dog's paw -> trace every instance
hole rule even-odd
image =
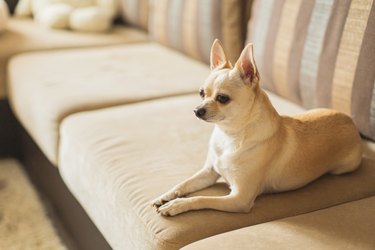
[[[149,203],[154,207],[158,208],[159,207],[168,201],[164,200],[163,199],[162,197],[159,197],[154,200]]]
[[[186,199],[184,198],[178,198],[173,200],[172,200],[157,208],[157,212],[165,216],[174,216],[187,211],[189,210],[188,203]]]
[[[172,200],[183,196],[181,191],[178,190],[174,191],[168,192],[162,195],[151,202],[151,205],[157,208],[166,203]]]

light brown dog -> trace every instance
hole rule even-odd
[[[316,109],[296,117],[280,116],[271,104],[267,95],[259,86],[260,77],[253,56],[253,47],[251,43],[247,45],[233,68],[228,60],[220,43],[217,39],[211,49],[211,72],[200,91],[203,101],[195,110],[196,116],[204,121],[216,123],[210,140],[208,156],[203,168],[189,179],[177,185],[168,192],[151,202],[161,214],[173,216],[190,210],[211,209],[232,212],[249,212],[253,205],[255,199],[260,193],[275,192],[297,189],[309,183],[325,173],[340,174],[353,171],[360,165],[362,153],[361,142],[359,134],[351,118],[344,114],[330,109]],[[228,195],[220,197],[210,197],[200,196],[185,198],[179,198],[214,184],[221,175],[229,186],[231,191]]]

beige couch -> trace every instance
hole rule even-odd
[[[375,240],[372,236],[375,223],[375,143],[364,139],[365,152],[361,167],[353,173],[340,176],[325,176],[301,189],[289,192],[260,196],[250,213],[229,213],[207,210],[190,212],[171,218],[161,216],[149,205],[151,200],[198,170],[204,161],[212,125],[196,120],[191,110],[200,102],[196,91],[210,71],[207,64],[209,47],[214,37],[220,37],[233,59],[237,57],[246,39],[254,42],[257,61],[271,101],[280,114],[300,114],[310,107],[321,106],[332,107],[352,115],[362,134],[374,140],[372,118],[364,119],[357,106],[365,107],[368,117],[372,117],[371,100],[367,103],[368,81],[374,83],[373,68],[361,68],[362,63],[373,60],[360,51],[373,52],[373,46],[367,43],[373,35],[373,26],[369,24],[375,12],[368,5],[347,1],[334,5],[324,1],[298,3],[291,1],[255,1],[248,26],[249,1],[239,0],[210,1],[122,1],[124,10],[137,4],[139,16],[149,15],[149,31],[120,24],[109,34],[82,34],[66,31],[44,30],[29,20],[11,19],[7,32],[0,36],[0,92],[10,103],[15,116],[51,164],[50,168],[56,168],[64,183],[75,197],[111,247],[115,249],[203,249],[373,249]],[[351,43],[357,62],[353,78],[345,76],[340,67],[341,60],[345,61],[345,37],[351,18],[362,20],[364,24],[356,30],[362,35],[361,43]],[[229,191],[223,181],[214,186],[192,195],[222,195]],[[126,22],[143,27],[144,19],[124,12],[123,17]],[[79,244],[81,249],[104,249],[94,245]],[[321,78],[327,79],[330,74],[332,84],[321,86]],[[313,29],[314,25],[321,28],[326,25],[326,35]],[[334,69],[329,63],[334,53],[337,63]],[[49,170],[36,169],[40,178]],[[358,5],[362,11],[358,16],[353,16]],[[314,65],[320,57],[325,57],[328,52],[328,57]],[[329,14],[322,7],[331,8]],[[331,34],[340,34],[341,40]],[[327,101],[327,92],[333,98]],[[63,199],[56,195],[53,200]]]

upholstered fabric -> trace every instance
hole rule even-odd
[[[56,165],[57,161],[58,130],[60,123],[64,117],[77,112],[167,96],[196,92],[209,73],[208,67],[204,64],[189,58],[179,53],[159,45],[150,43],[137,44],[84,49],[42,52],[23,54],[12,58],[9,65],[9,82],[8,89],[10,102],[15,114],[48,158]]]
[[[249,23],[247,41],[254,43],[255,56],[263,82],[266,88],[307,108],[320,107],[331,107],[351,115],[363,135],[375,139],[375,5],[373,0],[344,0],[340,1],[328,0],[305,1],[283,0],[259,0],[254,3],[252,19]]]
[[[0,0],[0,36],[1,34],[5,28],[9,17],[9,12],[8,7],[6,3],[4,0]]]
[[[157,41],[164,45],[172,47],[204,62],[209,62],[210,48],[215,38],[219,38],[222,42],[229,58],[234,62],[238,57],[244,45],[243,28],[243,19],[247,18],[243,10],[248,2],[243,0],[207,0],[203,1],[195,0],[186,1],[182,0],[151,0],[150,5],[151,10],[150,25],[149,27],[151,36]]]
[[[297,191],[262,196],[256,199],[254,209],[249,213],[229,213],[210,210],[188,212],[174,217],[164,217],[156,213],[155,208],[151,207],[150,201],[199,170],[205,160],[212,124],[206,123],[195,118],[192,110],[201,100],[197,94],[193,96],[182,96],[126,105],[88,112],[78,113],[65,118],[61,126],[61,137],[59,170],[66,184],[85,209],[111,246],[115,249],[177,249],[194,241],[224,232],[255,224],[317,210],[357,199],[368,197],[375,194],[375,165],[373,160],[364,159],[361,167],[353,173],[340,176],[326,176]],[[228,193],[228,188],[222,183],[198,193],[204,195],[222,195]],[[288,107],[287,101],[283,107]]]
[[[124,22],[141,28],[145,30],[149,29],[148,28],[149,5],[149,0],[120,0],[121,6],[121,16]]]
[[[253,249],[254,250],[267,250],[271,249],[286,250],[295,249],[318,250],[344,249],[349,250],[374,250],[375,242],[374,234],[375,230],[375,196],[326,209],[306,214],[262,224],[241,229],[211,237],[191,244],[183,248],[183,250],[205,250],[209,249],[222,250],[232,249],[241,250]]]
[[[148,40],[147,34],[139,30],[123,26],[116,26],[108,33],[99,34],[81,33],[59,30],[52,30],[46,29],[34,23],[32,19],[19,19],[11,18],[7,25],[7,29],[0,35],[0,99],[6,96],[5,86],[6,78],[6,69],[9,58],[14,55],[25,52],[32,51],[71,48],[87,47],[103,45],[120,44],[136,42],[143,42]]]
[[[18,0],[6,0],[4,1],[8,4],[9,8],[11,14],[13,14],[15,8],[18,2]]]
[[[375,160],[375,143],[369,140],[362,139],[364,140],[362,140],[363,142],[363,153],[366,157],[371,158]]]

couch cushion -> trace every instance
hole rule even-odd
[[[264,86],[268,89],[307,108],[322,107],[331,107],[351,115],[362,134],[375,140],[375,6],[372,0],[352,0],[334,1],[330,0],[302,1],[287,0],[283,1],[264,1],[258,0],[254,3],[252,19],[249,24],[247,41],[254,43],[255,55]]]
[[[200,169],[205,160],[208,142],[212,126],[195,118],[192,111],[200,101],[199,95],[157,100],[74,114],[66,118],[61,125],[60,172],[66,184],[85,209],[109,243],[115,249],[176,249],[197,240],[228,231],[259,223],[295,215],[370,196],[375,194],[375,162],[365,158],[362,165],[355,173],[339,176],[326,176],[299,190],[277,194],[260,196],[255,202],[255,206],[250,213],[229,213],[210,210],[188,212],[174,217],[164,217],[156,213],[155,209],[150,205],[150,201],[168,190],[173,186],[187,178]],[[222,195],[230,192],[225,184],[219,183],[213,187],[197,193],[204,195]]]
[[[149,29],[148,28],[149,5],[149,0],[120,0],[121,8],[121,16],[124,22],[141,28],[145,30]]]
[[[371,158],[375,160],[375,142],[373,142],[369,140],[363,139],[363,152],[365,156],[366,154],[366,157]]]
[[[164,45],[172,47],[204,62],[208,63],[210,59],[210,49],[215,37],[221,40],[229,58],[234,62],[238,57],[244,45],[244,40],[243,31],[246,27],[242,21],[248,17],[243,10],[248,4],[249,0],[226,0],[224,1],[210,0],[201,1],[197,0],[186,1],[182,0],[176,0],[172,1],[166,0],[152,0],[150,3],[150,27],[149,25],[150,34],[154,39]]]
[[[83,33],[61,30],[57,30],[47,29],[40,26],[31,19],[21,19],[11,18],[7,25],[7,29],[0,35],[0,98],[5,97],[6,66],[10,57],[17,54],[29,51],[49,50],[53,49],[72,48],[95,46],[104,45],[119,44],[137,42],[143,42],[148,40],[147,34],[136,29],[123,26],[116,26],[108,33],[96,34],[98,33]]]
[[[166,96],[196,92],[209,73],[208,67],[179,53],[159,45],[150,43],[114,46],[109,47],[22,54],[13,58],[9,66],[9,99],[15,114],[46,155],[53,163],[57,163],[58,130],[61,120],[72,113]]]
[[[247,249],[262,250],[274,249],[276,245],[279,250],[299,249],[316,250],[347,249],[345,250],[374,250],[375,242],[374,234],[375,230],[375,197],[371,197],[322,210],[306,214],[249,227],[211,237],[191,244],[183,248],[183,250],[201,250],[212,249],[221,250],[230,249],[243,250]]]

